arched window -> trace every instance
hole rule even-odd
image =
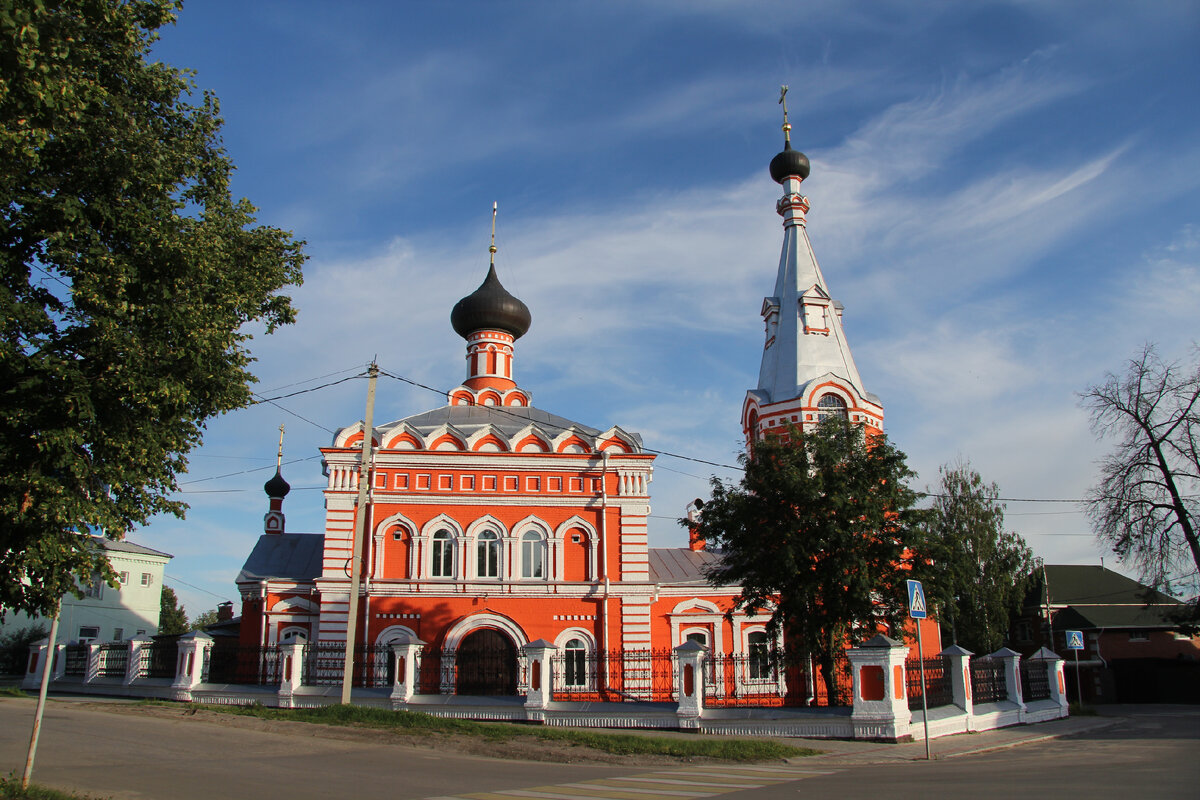
[[[477,576],[482,578],[486,577],[491,578],[499,577],[500,551],[500,543],[498,534],[494,531],[486,530],[480,533],[477,540]]]
[[[563,651],[564,655],[563,672],[565,687],[582,687],[587,686],[587,647],[583,640],[576,638],[572,638],[566,644]]]
[[[522,535],[521,544],[521,577],[531,579],[541,579],[545,577],[545,535],[539,530],[530,530]]]
[[[708,636],[706,633],[698,632],[694,632],[686,634],[685,641],[695,643],[707,647],[708,645]]]
[[[306,641],[308,632],[306,628],[294,627],[284,628],[280,633],[279,638],[280,644],[291,643],[298,641]]]
[[[822,420],[832,416],[840,416],[843,420],[848,418],[847,406],[844,400],[839,396],[828,392],[820,397],[817,404],[818,414],[818,420]]]
[[[751,680],[764,680],[770,678],[770,658],[767,634],[762,631],[756,631],[748,634],[747,641],[749,676]]]
[[[431,573],[431,577],[444,578],[454,577],[454,542],[451,534],[448,530],[440,529],[433,536]]]

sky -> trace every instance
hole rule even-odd
[[[651,546],[685,546],[686,534],[675,522],[692,498],[708,496],[710,477],[737,480],[741,404],[757,379],[763,336],[760,302],[773,288],[783,235],[767,164],[782,145],[779,86],[787,83],[793,145],[810,156],[808,230],[867,389],[883,399],[886,431],[918,474],[915,488],[935,487],[940,465],[968,462],[1006,498],[1006,521],[1048,564],[1101,563],[1131,573],[1096,541],[1080,506],[1108,446],[1093,435],[1078,395],[1154,343],[1167,358],[1194,359],[1200,325],[1200,4],[1180,2],[1109,4],[1077,2],[483,2],[428,3],[205,0],[189,2],[155,47],[154,58],[195,71],[196,86],[220,97],[226,149],[237,167],[232,190],[257,205],[259,222],[292,230],[308,243],[304,285],[292,290],[298,322],[251,342],[259,397],[279,399],[215,418],[180,481],[187,519],[156,518],[129,538],[173,555],[166,577],[192,616],[238,594],[233,580],[261,531],[281,423],[286,426],[283,473],[293,488],[284,505],[289,532],[321,532],[324,519],[319,448],[364,415],[367,364],[444,393],[465,380],[465,345],[448,324],[450,309],[486,275],[493,201],[499,204],[497,269],[504,286],[530,306],[534,324],[516,346],[515,377],[540,408],[597,428],[637,431],[658,456],[652,489]],[[382,377],[374,419],[383,423],[444,405],[444,394]]]

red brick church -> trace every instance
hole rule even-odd
[[[567,655],[662,650],[693,640],[718,653],[763,654],[767,651],[766,617],[729,612],[738,593],[737,586],[709,587],[703,569],[716,557],[697,541],[678,548],[649,548],[646,529],[655,456],[645,450],[640,436],[617,425],[602,430],[538,409],[515,379],[515,344],[531,328],[531,310],[502,286],[493,260],[481,285],[454,306],[449,321],[466,345],[466,378],[441,407],[373,427],[362,573],[355,642],[382,645],[407,636],[441,653],[492,653],[513,666],[477,693],[503,694],[515,688],[518,648],[543,638]],[[809,160],[788,143],[770,164],[771,175],[785,190],[776,208],[783,218],[784,238],[775,289],[761,307],[767,330],[758,386],[747,393],[741,425],[748,439],[787,421],[802,426],[833,413],[881,430],[884,412],[880,400],[865,390],[844,337],[841,304],[833,300],[806,236],[807,199],[798,192],[809,171]],[[352,558],[364,423],[341,428],[324,454],[326,520],[324,533],[285,533],[282,502],[290,487],[278,472],[264,487],[272,502],[263,533],[237,579],[242,598],[241,643],[265,646],[298,637],[321,642],[344,642],[347,636]]]

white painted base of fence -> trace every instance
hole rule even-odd
[[[549,687],[553,685],[552,645],[543,641],[529,658],[534,663],[528,696],[482,697],[397,691],[400,681],[352,691],[353,704],[384,709],[416,711],[444,718],[535,723],[550,726],[684,730],[727,735],[908,741],[926,736],[919,712],[913,713],[905,686],[905,645],[878,636],[859,649],[851,650],[854,707],[703,707],[703,651],[685,645],[678,649],[674,690],[665,697],[684,697],[688,702],[644,702],[555,701]],[[68,658],[58,658],[50,690],[65,693],[166,699],[223,705],[254,705],[289,708],[311,708],[337,704],[341,699],[340,685],[303,685],[300,672],[275,671],[275,683],[226,684],[204,682],[211,659],[211,639],[204,634],[190,634],[179,641],[175,679],[139,677],[135,668],[122,669],[122,678],[100,669],[102,648],[89,648],[85,665],[77,658],[69,676],[62,670]],[[988,658],[976,697],[1000,701],[971,703],[972,664],[969,652],[953,648],[945,650],[943,672],[951,684],[953,703],[929,709],[930,738],[1052,720],[1067,716],[1061,659],[1046,651],[1030,661],[1045,671],[1045,680],[1035,686],[1033,668],[1020,666],[1016,652],[999,651]],[[399,653],[394,663],[405,687],[415,686],[413,654]],[[42,642],[24,683],[31,686],[47,661],[47,644]],[[1025,669],[1030,695],[1050,698],[1022,702],[1021,669]],[[250,672],[261,681],[272,673],[260,667]]]

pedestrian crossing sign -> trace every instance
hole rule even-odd
[[[922,583],[917,580],[908,580],[907,582],[909,613],[910,617],[917,619],[925,619],[927,615],[927,608]]]
[[[1066,632],[1066,647],[1070,650],[1080,650],[1084,649],[1084,641],[1081,631],[1068,630]]]

